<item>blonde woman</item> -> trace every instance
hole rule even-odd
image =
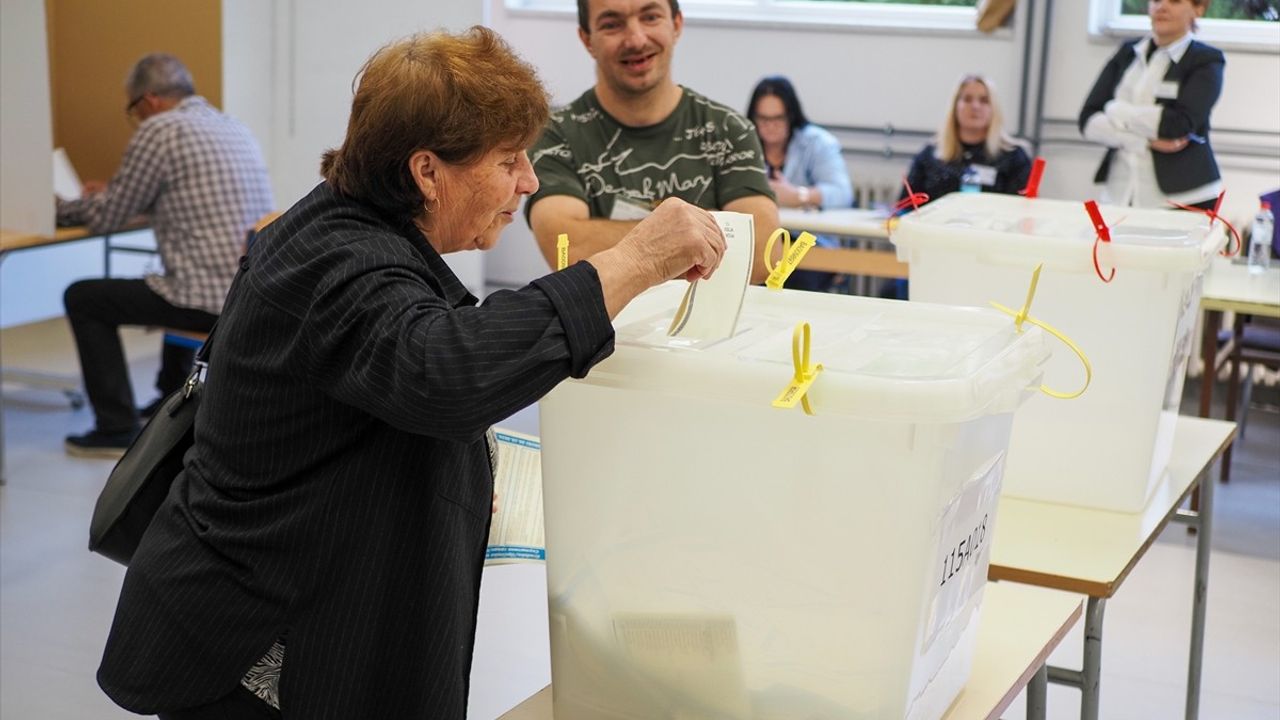
[[[1196,21],[1208,8],[1209,0],[1152,0],[1147,4],[1152,34],[1124,44],[1104,68],[1086,100],[1078,120],[1083,136],[1108,148],[1094,181],[1106,185],[1102,198],[1109,203],[1145,207],[1169,207],[1170,202],[1209,209],[1222,189],[1221,178],[1209,140],[1209,116],[1221,92],[1225,60],[1222,51],[1193,39]]]
[[[971,74],[963,77],[958,84],[944,122],[934,142],[927,145],[915,156],[908,174],[908,181],[913,191],[926,193],[931,200],[961,190],[976,192],[1016,193],[1025,186],[1031,170],[1030,158],[1019,142],[1004,132],[1002,113],[991,81],[981,75]]]

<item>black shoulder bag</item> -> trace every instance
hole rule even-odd
[[[184,464],[184,456],[194,443],[194,422],[202,391],[214,332],[211,328],[210,334],[198,352],[193,370],[182,388],[167,397],[114,467],[95,505],[90,528],[89,549],[127,566],[143,535]]]

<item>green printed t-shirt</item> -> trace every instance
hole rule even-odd
[[[593,89],[553,113],[545,130],[531,151],[531,160],[541,187],[525,205],[526,219],[532,205],[545,196],[570,195],[588,203],[591,218],[637,220],[667,197],[674,196],[708,210],[717,210],[739,198],[756,195],[773,198],[765,173],[762,150],[754,127],[738,113],[682,86],[682,97],[672,114],[656,125],[636,128],[622,125],[602,109]]]

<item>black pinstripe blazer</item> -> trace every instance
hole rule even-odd
[[[1179,61],[1168,66],[1164,79],[1178,84],[1177,97],[1172,99],[1157,99],[1157,103],[1163,106],[1157,137],[1169,139],[1181,138],[1193,134],[1202,138],[1204,142],[1192,142],[1175,154],[1151,151],[1157,183],[1164,194],[1174,194],[1198,188],[1220,178],[1220,174],[1209,140],[1209,122],[1211,110],[1221,94],[1225,59],[1221,50],[1193,39]],[[1078,118],[1078,127],[1082,132],[1090,117],[1104,110],[1107,102],[1114,98],[1115,92],[1127,68],[1137,57],[1135,47],[1140,40],[1125,42],[1108,62],[1089,93]],[[1095,177],[1095,182],[1106,182],[1115,150],[1108,149]]]
[[[232,287],[222,315],[187,466],[148,530],[127,574],[97,680],[110,697],[129,710],[148,713],[205,704],[234,690],[242,675],[281,636],[287,637],[280,698],[285,718],[464,718],[492,483],[483,433],[489,425],[532,403],[568,376],[580,377],[612,351],[613,336],[595,269],[583,262],[518,290],[495,293],[480,307],[414,227],[394,228],[373,212],[322,184],[260,235]]]

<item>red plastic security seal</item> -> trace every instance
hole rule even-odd
[[[1229,241],[1220,254],[1225,257],[1231,257],[1236,255],[1243,249],[1243,243],[1239,233],[1230,222],[1220,216],[1219,212],[1225,195],[1225,190],[1219,194],[1212,209],[1205,209],[1172,202],[1169,203],[1179,209],[1206,214],[1210,219],[1210,227],[1212,228],[1214,222],[1221,220],[1227,229]],[[1231,241],[1234,241],[1234,251],[1233,246]]]
[[[1018,193],[1030,199],[1038,197],[1038,191],[1046,164],[1044,159],[1038,156],[1034,159],[1026,187]]]
[[[1098,258],[1098,248],[1100,242],[1112,242],[1109,229],[1105,222],[1095,201],[1090,200],[1084,203],[1086,209],[1092,222],[1096,236],[1092,252],[1093,265],[1098,276],[1104,283],[1110,283],[1114,278],[1116,270],[1113,266],[1108,275],[1103,275]]]

